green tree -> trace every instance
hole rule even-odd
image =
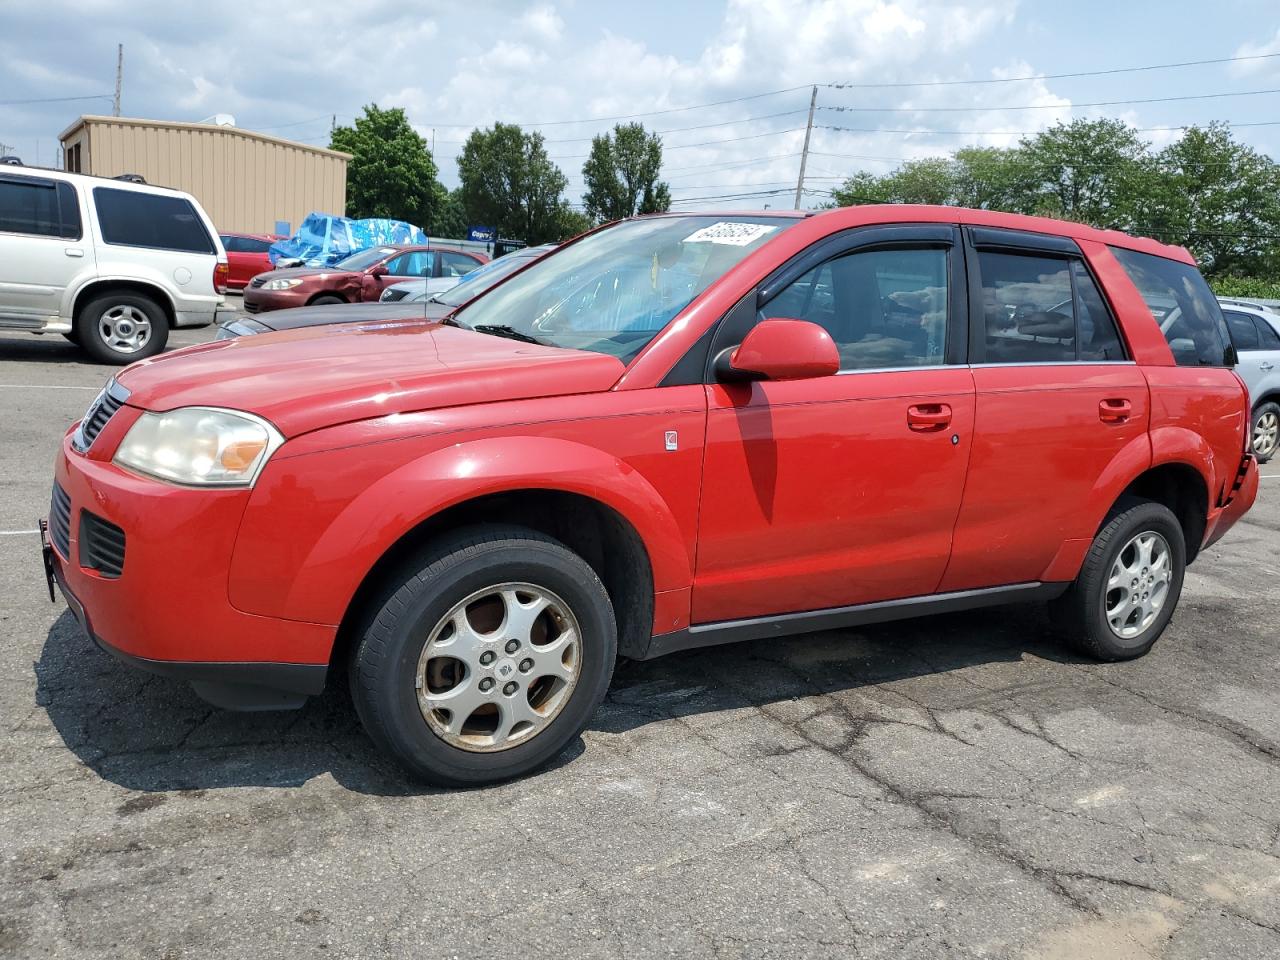
[[[375,104],[369,104],[351,126],[339,126],[332,131],[330,147],[353,155],[347,167],[347,215],[355,218],[382,217],[404,220],[432,233],[436,216],[447,193],[438,181],[438,170],[425,140],[413,130],[401,108],[381,109]]]
[[[456,239],[463,239],[469,225],[467,218],[465,208],[459,188],[447,193],[442,204],[432,229],[432,234],[438,237]]]
[[[492,128],[472,131],[458,159],[461,201],[469,223],[494,226],[502,236],[534,244],[560,239],[563,216],[563,194],[567,181],[562,171],[548,158],[542,133],[524,133],[518,125],[497,123]]]
[[[1133,129],[1117,119],[1080,120],[1058,125],[1022,141],[1021,148],[1031,192],[1022,202],[1020,212],[1055,217],[1106,228],[1131,229],[1142,192],[1149,187],[1150,178],[1146,161],[1148,146]]]
[[[588,215],[598,220],[614,220],[646,213],[664,212],[670,208],[671,199],[668,185],[658,179],[662,164],[662,142],[658,134],[648,134],[641,123],[617,124],[612,133],[593,137],[589,156],[583,167],[583,175],[586,188],[583,199]]]
[[[1280,279],[1275,272],[1280,265],[1280,164],[1234,139],[1225,123],[1188,129],[1181,138],[1161,151],[1153,160],[1155,188],[1149,191],[1142,210],[1144,223],[1137,224],[1137,229],[1191,249],[1207,272],[1216,275],[1268,277],[1273,283]]]
[[[566,201],[561,204],[558,219],[558,232],[555,240],[567,240],[591,229],[596,225],[596,221],[584,212],[575,209]]]

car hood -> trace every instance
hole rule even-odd
[[[455,307],[428,301],[349,303],[316,305],[272,311],[245,317],[256,323],[276,331],[339,323],[402,320],[440,319],[455,311]]]
[[[339,274],[348,274],[354,271],[339,269],[332,267],[290,267],[276,269],[257,275],[269,279],[291,278],[302,279]]]
[[[318,327],[236,338],[192,347],[140,361],[122,372],[116,379],[130,391],[129,405],[159,411],[188,406],[209,406],[235,409],[263,416],[288,437],[347,422],[451,406],[603,391],[612,387],[626,369],[620,360],[602,354],[528,344],[428,321],[414,320]]]

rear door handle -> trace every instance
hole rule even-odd
[[[84,251],[80,248],[66,247],[68,248],[64,248],[64,253],[67,257],[80,258],[84,257]]]
[[[1273,364],[1265,361],[1259,364],[1260,369],[1264,371],[1269,371],[1273,369]]]
[[[1099,401],[1099,417],[1103,422],[1112,423],[1124,423],[1132,416],[1132,405],[1129,400],[1122,398],[1110,398]]]
[[[947,404],[918,404],[909,406],[907,412],[907,422],[910,429],[919,432],[934,432],[942,430],[950,424],[952,419],[952,408]]]

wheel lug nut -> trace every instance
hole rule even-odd
[[[523,673],[528,673],[534,666],[532,659],[526,658],[519,663],[519,670]]]
[[[516,652],[519,648],[520,645],[518,640],[512,639],[505,644],[505,651],[510,654]]]
[[[481,664],[487,666],[494,662],[496,655],[491,651],[487,651],[482,653],[479,659]]]
[[[494,685],[493,679],[486,677],[481,680],[479,684],[479,689],[484,692],[491,690]]]
[[[518,684],[512,680],[503,686],[503,693],[509,696],[514,694],[518,689]]]

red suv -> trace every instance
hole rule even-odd
[[[383,290],[389,285],[410,279],[462,275],[489,261],[484,253],[432,246],[381,246],[367,249],[347,257],[331,267],[299,267],[272,270],[253,277],[244,290],[244,309],[251,313],[310,305],[378,301]]]
[[[871,205],[819,214],[662,215],[619,222],[588,233],[505,280],[443,322],[411,320],[296,330],[206,344],[139,362],[112,380],[65,439],[56,466],[45,562],[94,641],[139,668],[187,678],[214,704],[242,708],[293,707],[320,691],[333,664],[349,663],[352,695],[369,735],[416,776],[441,784],[476,784],[521,775],[548,761],[582,730],[605,694],[617,655],[643,659],[677,650],[1017,601],[1049,600],[1062,633],[1096,658],[1119,661],[1145,654],[1173,616],[1187,564],[1252,506],[1259,478],[1247,445],[1248,404],[1219,309],[1186,250],[1063,222],[948,208]],[[1172,349],[1148,304],[1182,317]]]
[[[220,237],[227,255],[229,270],[227,287],[234,290],[242,290],[254,276],[272,269],[268,253],[272,243],[283,238],[275,235],[267,234],[221,233]]]

